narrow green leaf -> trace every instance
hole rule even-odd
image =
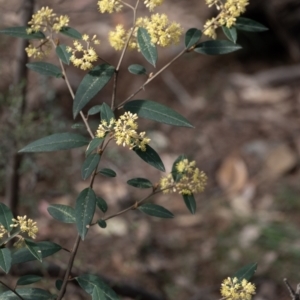
[[[137,64],[133,64],[128,67],[129,72],[135,75],[147,75],[147,71],[146,71],[145,67],[144,67],[141,65]]]
[[[107,168],[104,168],[100,170],[99,173],[107,177],[116,177],[116,172],[112,170]]]
[[[237,31],[235,27],[233,26],[230,28],[225,27],[227,26],[222,26],[222,29],[227,38],[234,43],[236,43],[237,39]]]
[[[27,68],[31,69],[31,70],[40,74],[52,77],[61,78],[63,75],[60,69],[56,66],[50,63],[42,62],[35,62],[31,63],[28,63],[26,64]]]
[[[82,166],[81,173],[83,180],[86,180],[93,172],[97,167],[100,161],[101,156],[97,153],[95,153],[86,157],[85,161],[84,161]]]
[[[155,67],[157,59],[158,58],[156,46],[151,42],[151,38],[148,32],[145,28],[139,27],[137,33],[137,39],[139,47],[143,56],[144,56],[147,61]]]
[[[20,248],[22,249],[18,249],[12,253],[12,264],[24,263],[25,262],[36,260],[36,259],[28,249],[29,248]],[[48,241],[43,241],[45,242],[38,242],[36,243],[41,251],[42,253],[42,257],[44,258],[49,256],[57,252],[63,248],[59,245]]]
[[[28,239],[24,239],[25,243],[25,244],[27,248],[34,257],[41,262],[42,262],[42,253],[37,243],[33,242],[33,241]]]
[[[233,275],[233,279],[235,277],[237,277],[239,281],[243,281],[241,280],[246,279],[248,281],[252,278],[255,273],[257,269],[257,263],[251,263],[242,268]]]
[[[101,120],[105,120],[109,125],[111,119],[115,119],[115,115],[114,114],[110,107],[105,103],[103,103],[101,107],[100,116],[101,116]]]
[[[174,162],[172,166],[172,176],[174,181],[177,182],[182,178],[182,174],[178,172],[176,165],[181,161],[185,159],[187,159],[187,157],[183,154],[179,156],[178,157]]]
[[[143,160],[147,163],[151,165],[157,169],[164,172],[165,170],[164,164],[163,163],[161,159],[154,149],[152,148],[148,145],[146,145],[146,151],[142,151],[142,150],[138,148],[134,148],[133,151]]]
[[[28,285],[39,281],[43,278],[41,276],[33,275],[23,275],[25,276],[21,276],[18,280],[16,284],[17,285]]]
[[[54,296],[49,293],[48,291],[38,288],[19,288],[15,290],[22,298],[24,300],[49,300],[54,299]],[[20,300],[19,296],[18,296],[10,290],[0,294],[0,300]]]
[[[192,195],[188,195],[184,194],[182,195],[185,203],[187,207],[192,214],[195,214],[196,210],[196,203],[193,193]]]
[[[88,115],[94,115],[100,112],[101,110],[101,105],[96,105],[92,107],[88,110]]]
[[[67,64],[68,66],[70,62],[70,58],[72,54],[67,51],[67,46],[63,44],[61,44],[56,47],[56,53],[63,63]]]
[[[13,228],[9,225],[13,224],[12,218],[13,220],[13,215],[10,209],[4,204],[0,202],[0,224],[4,226],[4,227],[9,233]]]
[[[237,18],[235,26],[238,30],[252,32],[257,32],[268,31],[269,29],[267,27],[260,23],[251,19],[246,18],[242,17],[238,17],[240,18]]]
[[[196,28],[191,28],[186,32],[185,37],[185,45],[187,49],[188,49],[197,43],[200,39],[202,35],[202,32]]]
[[[194,50],[195,52],[210,55],[217,55],[230,53],[238,50],[242,48],[240,45],[232,43],[232,42],[225,40],[211,40],[200,43],[197,46]]]
[[[73,103],[73,117],[75,118],[78,114],[85,106],[109,81],[113,75],[115,71],[114,67],[107,64],[102,64],[97,66],[96,66],[90,71],[85,75],[78,88],[76,92],[75,97]]]
[[[75,278],[83,290],[85,290],[88,294],[93,296],[94,297],[96,296],[94,292],[96,290],[97,297],[101,297],[99,298],[93,298],[93,300],[119,300],[119,299],[115,292],[107,285],[97,276],[89,274],[85,274]]]
[[[58,291],[59,290],[60,292],[63,282],[63,280],[59,279],[57,279],[55,283],[55,285]]]
[[[96,203],[99,209],[104,213],[107,211],[108,207],[108,206],[105,200],[101,197],[97,196],[96,199]]]
[[[40,31],[27,34],[27,31],[28,27],[12,27],[8,28],[5,28],[1,30],[0,29],[0,34],[3,34],[15,37],[26,39],[44,39],[45,37],[45,35],[41,32]]]
[[[76,148],[87,145],[89,143],[89,139],[77,134],[71,133],[57,133],[40,139],[31,143],[19,151],[20,153],[31,152],[49,152],[61,150],[66,150],[74,148]]]
[[[64,223],[75,223],[76,221],[75,216],[75,212],[74,208],[71,207],[66,205],[58,204],[52,204],[54,205],[50,205],[47,209],[50,215],[55,219]]]
[[[61,33],[74,39],[82,39],[82,35],[75,29],[67,26],[63,27],[62,28],[60,31],[60,33]]]
[[[107,225],[106,221],[105,221],[101,219],[99,221],[98,219],[98,224],[102,229],[103,227],[103,229],[107,227]]]
[[[11,267],[12,263],[11,251],[7,248],[1,248],[0,251],[0,268],[7,274],[9,271]]]
[[[81,192],[76,200],[75,210],[76,224],[79,235],[80,235],[82,240],[84,240],[88,230],[88,228],[93,218],[95,210],[96,202],[96,196],[92,188],[86,188]]]
[[[73,129],[78,129],[85,128],[85,125],[81,123],[75,123],[70,127]]]
[[[155,204],[147,203],[145,204],[143,204],[138,207],[139,210],[148,215],[161,218],[173,218],[174,216],[170,211],[161,206]]]
[[[149,188],[153,188],[152,182],[147,179],[143,178],[134,178],[129,180],[128,179],[127,184],[137,188],[145,189]]]
[[[147,100],[135,100],[128,102],[124,105],[124,109],[132,113],[136,113],[139,117],[153,120],[162,123],[175,126],[186,127],[193,128],[193,125],[181,115],[173,110],[163,105],[153,101]]]
[[[90,155],[91,153],[101,145],[104,140],[104,138],[94,138],[89,144],[86,150],[86,156]]]

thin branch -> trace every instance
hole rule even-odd
[[[284,278],[283,280],[290,294],[292,300],[300,300],[300,284],[297,285],[297,286],[296,293],[292,287],[289,283],[287,279],[288,278]]]
[[[24,300],[24,298],[18,293],[3,282],[1,280],[0,283],[1,284],[4,286],[17,296],[19,299]]]

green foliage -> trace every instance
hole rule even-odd
[[[128,67],[129,72],[135,75],[146,75],[147,73],[146,68],[141,65],[137,64],[133,64]]]
[[[114,67],[107,64],[102,64],[95,67],[85,75],[83,79],[79,85],[77,90],[75,96],[73,104],[73,117],[75,118],[78,114],[89,102],[93,98],[109,81],[113,75],[115,71]]]
[[[30,63],[26,64],[27,68],[31,69],[31,70],[40,74],[52,77],[61,78],[63,75],[60,69],[56,66],[50,63],[40,62],[32,62],[34,63]]]
[[[107,177],[116,177],[116,172],[108,168],[104,168],[100,170],[99,173]]]
[[[178,113],[171,109],[163,105],[153,101],[147,100],[134,100],[129,102],[124,105],[124,109],[132,113],[136,113],[139,117],[149,119],[157,122],[164,123],[169,125],[193,128],[193,125],[182,116]]]
[[[28,285],[39,281],[43,278],[41,276],[33,275],[23,275],[25,276],[21,276],[18,280],[16,284],[17,285]]]
[[[198,44],[194,51],[198,53],[210,55],[216,55],[227,54],[241,49],[242,47],[239,45],[226,40],[209,40]]]
[[[143,178],[134,178],[129,180],[128,179],[127,184],[132,186],[138,188],[142,189],[153,188],[153,186],[151,182],[147,179]]]
[[[246,279],[248,281],[252,278],[255,273],[257,269],[257,263],[251,263],[242,268],[233,275],[232,277],[234,277],[238,278],[239,281],[243,281],[241,280]]]
[[[71,53],[67,52],[66,47],[67,49],[67,46],[63,44],[61,44],[56,47],[56,52],[57,56],[61,59],[62,62],[68,65],[70,64],[70,61]]]
[[[237,39],[237,32],[236,27],[232,26],[231,28],[228,28],[224,26],[222,26],[222,29],[227,38],[234,43],[236,43]]]
[[[84,180],[88,178],[97,167],[100,161],[101,156],[97,153],[95,153],[86,157],[86,158],[82,166],[81,175]]]
[[[11,251],[10,250],[6,248],[2,248],[1,250],[0,248],[0,268],[7,274],[9,271],[11,267],[12,263]]]
[[[146,145],[146,151],[142,151],[141,149],[137,148],[135,148],[133,149],[136,154],[143,160],[150,165],[159,170],[164,172],[165,170],[164,164],[163,163],[160,157],[154,149],[153,149],[148,145]]]
[[[74,39],[78,39],[80,40],[82,39],[82,35],[75,29],[67,26],[65,26],[60,30],[60,34],[61,33],[65,35]]]
[[[41,249],[40,249],[38,244],[29,239],[24,239],[25,243],[26,246],[29,251],[32,255],[34,257],[41,262],[42,262],[42,258],[43,258]]]
[[[258,22],[247,18],[241,17],[237,18],[237,19],[235,27],[239,30],[244,31],[255,32],[259,32],[266,31],[269,29],[266,27]]]
[[[55,219],[61,222],[66,223],[75,223],[76,221],[75,216],[75,212],[74,208],[71,207],[66,205],[58,204],[52,204],[54,205],[50,205],[47,209],[50,215]]]
[[[88,114],[89,115],[94,115],[100,112],[101,110],[101,105],[97,105],[93,106],[93,107],[89,109]]]
[[[26,39],[41,39],[45,38],[45,35],[41,32],[39,31],[28,34],[26,30],[29,28],[27,27],[9,27],[11,28],[7,28],[0,30],[0,34],[3,34],[8,35],[14,37]]]
[[[101,107],[101,108],[100,112],[101,120],[105,120],[109,125],[111,119],[115,119],[115,116],[111,108],[105,103],[103,103]]]
[[[138,207],[139,210],[148,215],[160,218],[173,218],[174,216],[172,213],[163,207],[155,204],[149,203],[145,203],[147,204],[143,204]]]
[[[13,215],[11,211],[5,204],[1,203],[0,204],[0,223],[9,233],[12,229],[13,228],[9,225],[13,224],[12,218],[13,220]]]
[[[94,138],[89,144],[86,150],[86,156],[90,155],[93,151],[99,147],[100,147],[104,140],[103,138]]]
[[[195,28],[191,28],[186,32],[185,37],[185,47],[188,49],[193,46],[201,39],[202,33],[201,31]]]
[[[158,57],[156,46],[151,42],[151,38],[148,32],[145,28],[139,27],[137,33],[137,39],[140,50],[145,59],[151,64],[155,67]]]
[[[106,202],[102,197],[97,196],[96,199],[96,204],[99,209],[104,213],[107,211],[108,207],[107,203]]]
[[[15,291],[25,300],[49,300],[54,299],[56,298],[47,291],[39,288],[19,288]],[[15,293],[11,291],[3,292],[0,296],[0,300],[20,300],[20,297],[15,294]]]
[[[188,209],[191,213],[191,214],[195,214],[196,210],[196,203],[193,193],[192,195],[188,195],[184,194],[182,195],[185,203]]]

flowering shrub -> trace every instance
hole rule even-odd
[[[0,299],[62,299],[66,293],[73,264],[80,242],[84,240],[91,226],[99,226],[105,230],[108,220],[134,209],[138,209],[148,215],[161,218],[173,218],[172,212],[159,205],[150,202],[150,198],[159,193],[177,192],[181,195],[190,213],[196,213],[196,203],[194,195],[203,191],[207,182],[207,175],[196,166],[196,162],[181,154],[175,161],[169,174],[160,178],[155,184],[146,178],[132,178],[126,183],[137,188],[150,189],[149,194],[122,211],[106,216],[108,204],[101,198],[97,196],[93,188],[95,177],[101,174],[111,177],[117,176],[113,169],[100,169],[100,162],[109,148],[109,143],[113,140],[120,146],[127,147],[152,167],[164,172],[165,167],[158,153],[150,146],[151,141],[145,132],[138,132],[138,119],[144,118],[174,126],[193,128],[192,124],[177,112],[155,101],[145,100],[132,100],[138,93],[176,60],[192,51],[207,55],[214,55],[230,53],[242,47],[236,43],[238,30],[253,31],[267,30],[264,26],[252,20],[240,17],[249,3],[245,0],[206,0],[207,6],[216,6],[219,15],[205,23],[203,30],[191,28],[186,31],[182,50],[161,69],[150,72],[143,65],[133,64],[128,67],[128,71],[135,75],[147,75],[144,83],[126,99],[116,97],[119,72],[126,51],[130,48],[139,51],[154,68],[158,60],[157,47],[165,47],[180,43],[184,30],[180,24],[169,20],[167,15],[154,12],[164,0],[137,0],[134,6],[122,0],[101,0],[97,2],[100,13],[120,12],[126,9],[132,10],[133,14],[131,28],[125,28],[123,24],[117,25],[115,29],[108,33],[108,40],[113,49],[121,52],[119,60],[116,66],[105,63],[96,65],[99,58],[94,46],[101,44],[96,35],[82,34],[68,25],[71,21],[67,15],[59,16],[50,8],[44,7],[33,15],[28,27],[17,27],[2,29],[0,33],[31,40],[31,42],[25,50],[30,58],[45,59],[51,50],[55,50],[58,60],[58,65],[40,61],[28,63],[27,68],[43,75],[55,77],[64,80],[73,99],[73,115],[75,119],[79,114],[87,132],[87,136],[74,133],[56,133],[33,142],[21,149],[21,153],[49,152],[84,147],[86,156],[81,172],[83,180],[90,178],[90,184],[80,192],[73,206],[57,204],[48,206],[48,212],[54,219],[63,223],[75,223],[78,234],[71,252],[69,262],[63,278],[57,279],[55,296],[40,288],[15,288],[7,286],[8,291],[0,295]],[[15,219],[7,206],[0,202],[0,266],[7,274],[13,264],[42,259],[66,248],[51,242],[34,242],[39,229],[34,221],[18,215]],[[256,270],[256,264],[250,264],[222,283],[221,292],[223,299],[250,299],[255,292],[255,286],[248,281]],[[74,278],[82,288],[94,299],[118,299],[116,293],[96,276],[86,274]],[[113,78],[112,98],[110,104],[103,102],[91,108],[87,113],[82,111],[90,101]],[[71,87],[66,69],[71,63],[78,68],[87,71],[75,93]],[[97,131],[93,133],[87,116],[99,114],[99,125]],[[227,40],[215,40],[217,36],[216,30],[221,26]],[[36,281],[36,277],[27,275],[26,279],[20,278],[18,282],[29,284]],[[150,10],[151,16],[139,16],[141,4]],[[73,38],[68,45],[60,44],[60,34]],[[95,209],[101,209],[103,218],[95,219]],[[203,34],[213,40],[200,41]],[[16,240],[14,247],[19,249],[11,249],[11,240]],[[115,113],[121,109],[124,111],[118,118]],[[30,238],[24,238],[24,233]]]

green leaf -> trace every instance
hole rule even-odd
[[[235,277],[237,277],[239,281],[243,281],[241,280],[246,279],[248,281],[252,278],[255,273],[257,269],[257,263],[251,263],[242,268],[233,275],[233,279]]]
[[[196,52],[209,55],[217,55],[230,53],[238,50],[242,48],[240,45],[232,43],[232,42],[225,40],[210,40],[199,44],[197,46],[194,50]]]
[[[105,200],[101,197],[97,196],[96,199],[96,203],[99,209],[104,213],[107,211],[108,207],[108,206]]]
[[[81,173],[83,180],[86,180],[93,172],[97,167],[100,161],[101,156],[97,153],[95,153],[88,156],[87,157],[83,163],[81,171]]]
[[[75,123],[70,127],[73,129],[78,129],[83,128],[86,126],[84,124],[80,123]]]
[[[94,106],[88,110],[88,115],[94,115],[100,112],[101,110],[101,105],[96,105]]]
[[[21,276],[18,280],[16,284],[17,285],[28,285],[39,281],[43,278],[41,276],[33,275],[23,275],[25,276]]]
[[[27,68],[28,68],[40,74],[52,77],[61,78],[63,75],[60,69],[56,66],[50,63],[42,62],[34,62],[32,63],[28,63],[26,64]]]
[[[92,188],[86,188],[81,192],[76,200],[75,210],[76,224],[78,232],[81,237],[83,241],[88,231],[88,226],[89,226],[93,218],[95,210],[96,202],[96,196]]]
[[[1,248],[0,251],[0,268],[7,274],[9,271],[11,267],[12,263],[11,251],[7,248]]]
[[[96,66],[90,71],[85,75],[78,88],[76,92],[75,97],[73,103],[73,117],[75,118],[78,114],[93,97],[106,85],[113,75],[115,71],[114,67],[107,64],[102,64],[97,66]]]
[[[91,153],[101,145],[104,140],[104,138],[94,138],[89,144],[86,150],[86,156],[90,155]]]
[[[196,210],[196,202],[193,194],[191,195],[184,194],[182,195],[185,203],[187,207],[192,214],[195,214]]]
[[[157,59],[158,58],[156,46],[151,42],[151,38],[148,32],[145,28],[139,27],[137,33],[137,38],[138,44],[142,54],[147,61],[155,67]]]
[[[181,115],[173,110],[163,105],[153,101],[147,100],[135,100],[128,102],[124,105],[124,109],[132,113],[136,113],[139,117],[153,120],[158,122],[163,123],[170,125],[177,126],[193,128],[193,125]]]
[[[49,300],[54,299],[54,296],[49,293],[48,291],[38,288],[19,288],[15,290],[22,298],[24,300]],[[0,294],[0,300],[20,300],[19,296],[18,296],[10,290]]]
[[[12,264],[24,263],[25,262],[36,260],[36,259],[27,248],[22,248],[17,250],[12,253]],[[42,253],[42,257],[44,258],[49,256],[57,252],[63,248],[59,245],[48,241],[44,241],[42,242],[38,242],[36,243],[41,251]]]
[[[107,168],[104,168],[100,170],[99,173],[107,177],[116,177],[116,172],[112,170]]]
[[[128,67],[129,72],[135,75],[147,75],[147,71],[146,71],[145,67],[144,67],[141,65],[137,64],[133,64]]]
[[[186,32],[185,37],[185,45],[187,49],[188,49],[196,44],[200,39],[202,35],[202,32],[196,28],[191,28]]]
[[[0,202],[0,224],[4,226],[4,227],[9,233],[13,228],[9,225],[13,224],[12,218],[13,220],[13,215],[10,209],[4,204]]]
[[[38,260],[41,262],[42,262],[42,254],[41,250],[38,245],[38,244],[34,242],[31,240],[25,238],[25,240],[24,238],[25,244],[30,253]]]
[[[145,189],[149,188],[153,188],[153,186],[151,182],[147,179],[143,178],[134,178],[127,181],[128,186],[129,185],[137,188]]]
[[[115,119],[115,116],[113,112],[109,106],[105,103],[103,103],[101,109],[100,113],[101,117],[101,120],[105,120],[109,125],[111,119]]]
[[[148,215],[161,218],[173,218],[174,216],[170,211],[161,206],[155,204],[147,203],[145,204],[143,204],[138,207],[139,210]]]
[[[269,29],[265,26],[258,22],[247,18],[246,18],[241,17],[237,18],[235,26],[237,29],[238,30],[252,32],[257,32],[268,31]]]
[[[84,146],[88,144],[90,140],[89,139],[77,134],[71,133],[57,133],[40,139],[31,143],[19,151],[20,153],[31,152],[49,152],[61,150],[66,150],[79,147]]]
[[[182,173],[179,173],[176,167],[177,164],[181,161],[185,159],[187,159],[187,157],[183,154],[179,156],[178,157],[174,162],[172,166],[172,176],[174,181],[177,182],[182,178]]]
[[[58,291],[59,290],[60,292],[63,282],[63,280],[59,279],[57,279],[55,283],[55,285]]]
[[[52,204],[54,205],[50,205],[47,209],[50,215],[55,219],[64,223],[75,223],[76,221],[75,216],[75,212],[74,208],[71,207],[66,205],[58,204]]]
[[[65,26],[60,30],[60,34],[61,33],[74,39],[82,39],[82,35],[75,29],[67,26]]]
[[[15,37],[26,39],[44,39],[45,37],[45,35],[41,32],[40,31],[27,34],[27,32],[26,30],[30,27],[11,27],[9,28],[5,28],[1,30],[0,29],[0,34],[3,34]]]
[[[165,170],[164,164],[163,163],[161,159],[154,149],[152,148],[148,145],[146,145],[146,151],[143,151],[137,147],[132,150],[143,160],[147,163],[151,165],[157,169],[164,172]]]
[[[107,226],[107,225],[106,221],[105,221],[101,219],[99,220],[98,221],[98,225],[102,228],[106,228]]]
[[[92,300],[119,300],[119,299],[115,292],[107,285],[97,276],[89,274],[85,274],[75,278],[83,290],[84,290],[89,294],[93,296]],[[93,298],[97,296],[99,298]]]
[[[236,43],[237,39],[237,31],[235,27],[233,26],[230,28],[225,27],[227,26],[222,26],[222,29],[227,38],[234,43]]]
[[[67,46],[63,44],[61,44],[56,47],[56,53],[63,63],[67,64],[68,66],[70,62],[70,58],[72,54],[70,53],[66,50]]]

